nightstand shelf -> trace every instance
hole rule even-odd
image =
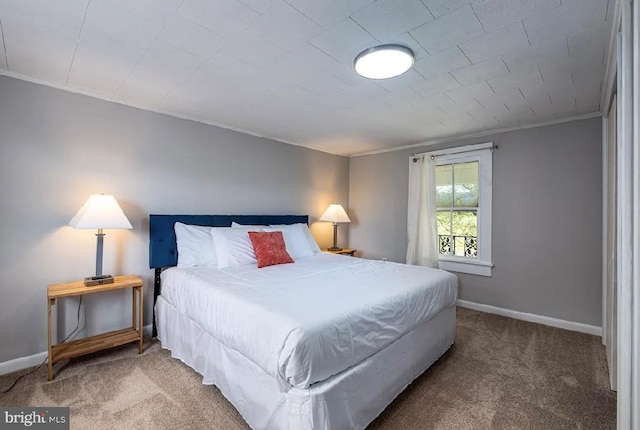
[[[51,351],[52,362],[57,362],[76,357],[123,345],[132,342],[140,341],[140,336],[137,330],[130,328],[125,329],[118,330],[61,344],[53,345]]]
[[[126,276],[116,276],[113,283],[87,287],[83,281],[49,285],[47,290],[48,302],[47,308],[48,316],[48,351],[49,355],[48,366],[48,379],[53,380],[53,363],[69,359],[134,342],[139,342],[139,353],[143,353],[143,282],[138,276],[128,275]],[[132,292],[132,323],[130,327],[60,344],[52,345],[52,305],[56,304],[58,298],[73,297],[120,289],[131,288]]]
[[[344,248],[340,249],[342,250],[337,250],[325,249],[322,251],[336,254],[353,256],[357,251],[356,249]]]

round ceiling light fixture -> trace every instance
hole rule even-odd
[[[414,55],[411,49],[398,45],[381,45],[370,48],[358,54],[354,61],[354,67],[357,74],[366,78],[373,79],[385,79],[401,75],[414,65]]]

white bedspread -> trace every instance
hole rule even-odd
[[[281,391],[288,391],[291,387],[306,388],[364,360],[418,326],[428,321],[446,307],[455,305],[457,294],[457,277],[442,270],[321,253],[289,264],[258,269],[254,266],[219,269],[209,267],[171,268],[162,273],[162,296],[219,341],[245,356],[278,381]]]

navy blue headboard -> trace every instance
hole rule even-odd
[[[281,224],[308,223],[308,215],[157,215],[151,214],[150,219],[149,267],[153,269],[175,266],[177,262],[177,250],[174,226],[176,222],[194,225],[220,227],[230,227],[232,222],[250,225],[266,225]]]

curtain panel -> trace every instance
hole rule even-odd
[[[427,156],[412,156],[409,160],[408,224],[408,242],[406,264],[418,265],[438,268],[438,256],[436,210],[436,184],[435,171],[436,161]]]

